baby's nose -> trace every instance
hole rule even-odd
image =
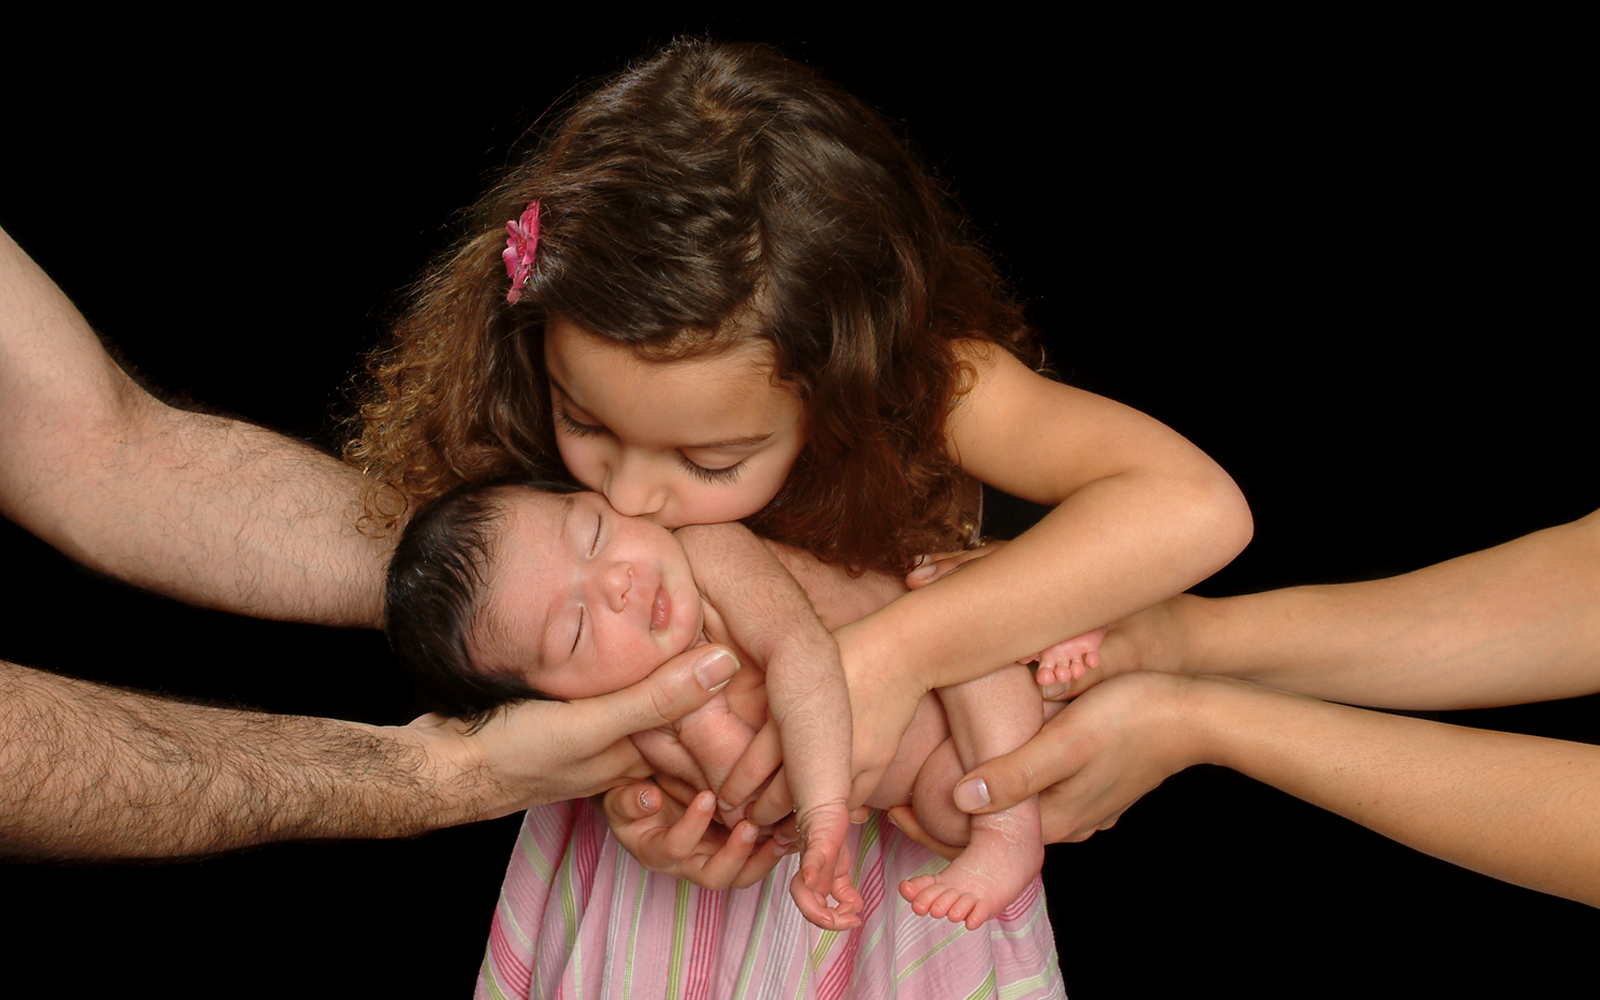
[[[627,608],[627,596],[632,586],[632,567],[630,563],[618,562],[605,567],[602,572],[602,587],[606,604],[612,612],[619,613]]]

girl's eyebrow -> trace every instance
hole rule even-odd
[[[707,450],[732,449],[757,446],[765,443],[773,437],[776,432],[768,432],[735,437],[702,443],[679,445],[681,450]],[[570,402],[586,413],[590,412],[574,396],[553,374],[547,374],[548,380],[555,389]]]
[[[726,449],[755,446],[764,443],[773,437],[773,433],[750,435],[697,444],[679,446],[685,450],[709,450]]]

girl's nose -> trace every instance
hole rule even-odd
[[[662,477],[646,457],[624,452],[616,457],[610,467],[604,492],[608,501],[617,512],[626,516],[650,516],[662,511],[668,495]]]

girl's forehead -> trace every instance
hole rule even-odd
[[[547,370],[557,391],[568,402],[613,431],[666,446],[748,445],[786,429],[802,419],[801,403],[792,389],[775,381],[771,346],[759,341],[744,342],[714,354],[700,355],[673,361],[653,361],[640,358],[630,346],[587,332],[573,324],[551,323],[545,338]]]

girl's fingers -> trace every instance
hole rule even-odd
[[[708,857],[702,855],[703,861],[693,873],[686,871],[684,876],[701,886],[718,890],[734,885],[743,873],[755,847],[757,832],[754,826],[747,822],[741,822],[730,833],[719,849]]]
[[[607,792],[605,805],[607,813],[626,822],[634,822],[655,814],[662,806],[661,791],[652,781],[643,781],[628,785],[620,786]]]
[[[734,888],[744,888],[762,881],[775,867],[786,852],[777,840],[769,838],[760,842],[759,846],[746,860],[740,871],[731,883]]]
[[[956,552],[936,553],[923,556],[919,559],[918,565],[906,576],[906,586],[914,590],[927,585],[955,571],[970,561],[989,555],[1005,545],[1005,541],[991,541],[978,548]]]
[[[772,825],[791,813],[794,808],[794,802],[781,767],[766,789],[748,811],[748,815],[751,820],[761,826]]]
[[[734,808],[748,801],[756,792],[780,767],[783,759],[779,734],[776,725],[769,719],[732,769],[719,794],[723,801]]]
[[[701,844],[712,820],[716,806],[715,796],[709,791],[699,792],[685,808],[683,816],[669,828],[661,839],[662,845],[671,857],[682,859],[690,857]]]

